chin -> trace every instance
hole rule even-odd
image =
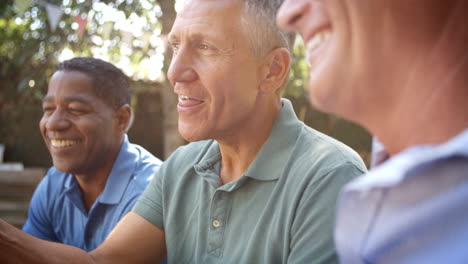
[[[210,139],[209,134],[206,128],[199,124],[198,125],[194,125],[190,123],[186,122],[181,122],[179,119],[178,128],[179,133],[183,139],[189,142],[201,141],[202,140]]]
[[[77,171],[76,166],[77,168],[77,164],[73,164],[68,162],[64,160],[61,160],[53,159],[53,166],[58,170],[65,173],[75,174]]]
[[[199,134],[200,133],[195,133],[195,131],[185,131],[179,130],[179,132],[182,138],[187,141],[190,142],[194,142],[204,140],[209,138],[205,137],[204,137]]]
[[[321,93],[315,89],[309,88],[309,101],[311,105],[317,109],[322,112],[329,113],[333,112],[332,105],[330,101],[330,99],[326,92],[324,93],[326,94]]]
[[[70,171],[72,171],[71,169],[65,166],[61,165],[56,165],[54,162],[54,167],[59,171],[63,172],[64,173],[73,173]]]

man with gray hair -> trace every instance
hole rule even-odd
[[[365,171],[365,166],[357,154],[343,144],[306,126],[298,120],[289,101],[280,97],[290,68],[290,57],[288,39],[275,25],[275,15],[281,1],[205,0],[190,0],[177,16],[169,38],[174,54],[167,76],[178,96],[179,132],[190,144],[180,148],[164,163],[131,212],[125,216],[102,245],[88,255],[78,249],[55,245],[32,239],[0,222],[0,262],[5,263],[61,263],[65,260],[70,263],[155,263],[167,255],[169,263],[333,263],[337,261],[332,238],[332,230],[336,198],[342,186]]]

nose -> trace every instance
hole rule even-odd
[[[198,77],[196,72],[194,68],[194,59],[192,55],[191,57],[190,51],[184,48],[180,48],[173,56],[167,75],[169,80],[173,87],[178,83],[190,82],[195,81]]]
[[[303,23],[304,18],[305,14],[308,10],[310,5],[307,1],[289,0],[285,0],[279,10],[277,16],[277,25],[285,30],[292,31],[299,31],[301,23]]]
[[[45,124],[45,128],[50,131],[56,131],[63,130],[69,128],[70,124],[71,124],[69,120],[67,119],[65,111],[63,111],[59,109],[55,109],[52,113],[48,115],[45,113],[42,119],[42,120]]]

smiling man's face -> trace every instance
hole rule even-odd
[[[427,62],[442,34],[444,17],[448,16],[448,8],[440,1],[431,0],[423,1],[349,0],[286,0],[278,13],[277,23],[286,30],[297,31],[304,39],[310,71],[310,78],[308,88],[312,104],[323,111],[338,114],[346,118],[363,123],[377,116],[376,112],[391,110],[409,90],[414,88],[427,71]]]
[[[259,82],[259,74],[260,60],[253,56],[253,51],[240,18],[243,10],[243,1],[208,0],[190,0],[177,16],[169,37],[174,53],[168,73],[168,78],[180,100],[177,107],[179,115],[179,132],[187,141],[195,141],[207,139],[213,139],[220,140],[235,137],[244,133],[243,126],[254,118]]]
[[[92,79],[85,74],[75,71],[57,71],[51,78],[47,94],[43,100],[43,115],[39,125],[41,133],[53,159],[54,166],[61,171],[74,174],[91,174],[102,167],[112,163],[115,156],[115,151],[120,148],[122,133],[119,129],[113,108],[97,97],[92,86]]]

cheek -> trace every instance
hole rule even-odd
[[[104,119],[99,121],[97,125],[89,128],[91,134],[94,135],[92,139],[98,144],[103,144],[110,145],[116,144],[116,142],[120,139],[120,135],[123,134],[122,128],[116,120],[110,119]]]
[[[45,118],[46,117],[42,117],[38,124],[40,131],[43,136],[46,136],[44,135],[45,131],[46,123],[47,122]]]
[[[44,127],[44,119],[43,118],[39,121],[38,125],[40,130],[42,131]]]

